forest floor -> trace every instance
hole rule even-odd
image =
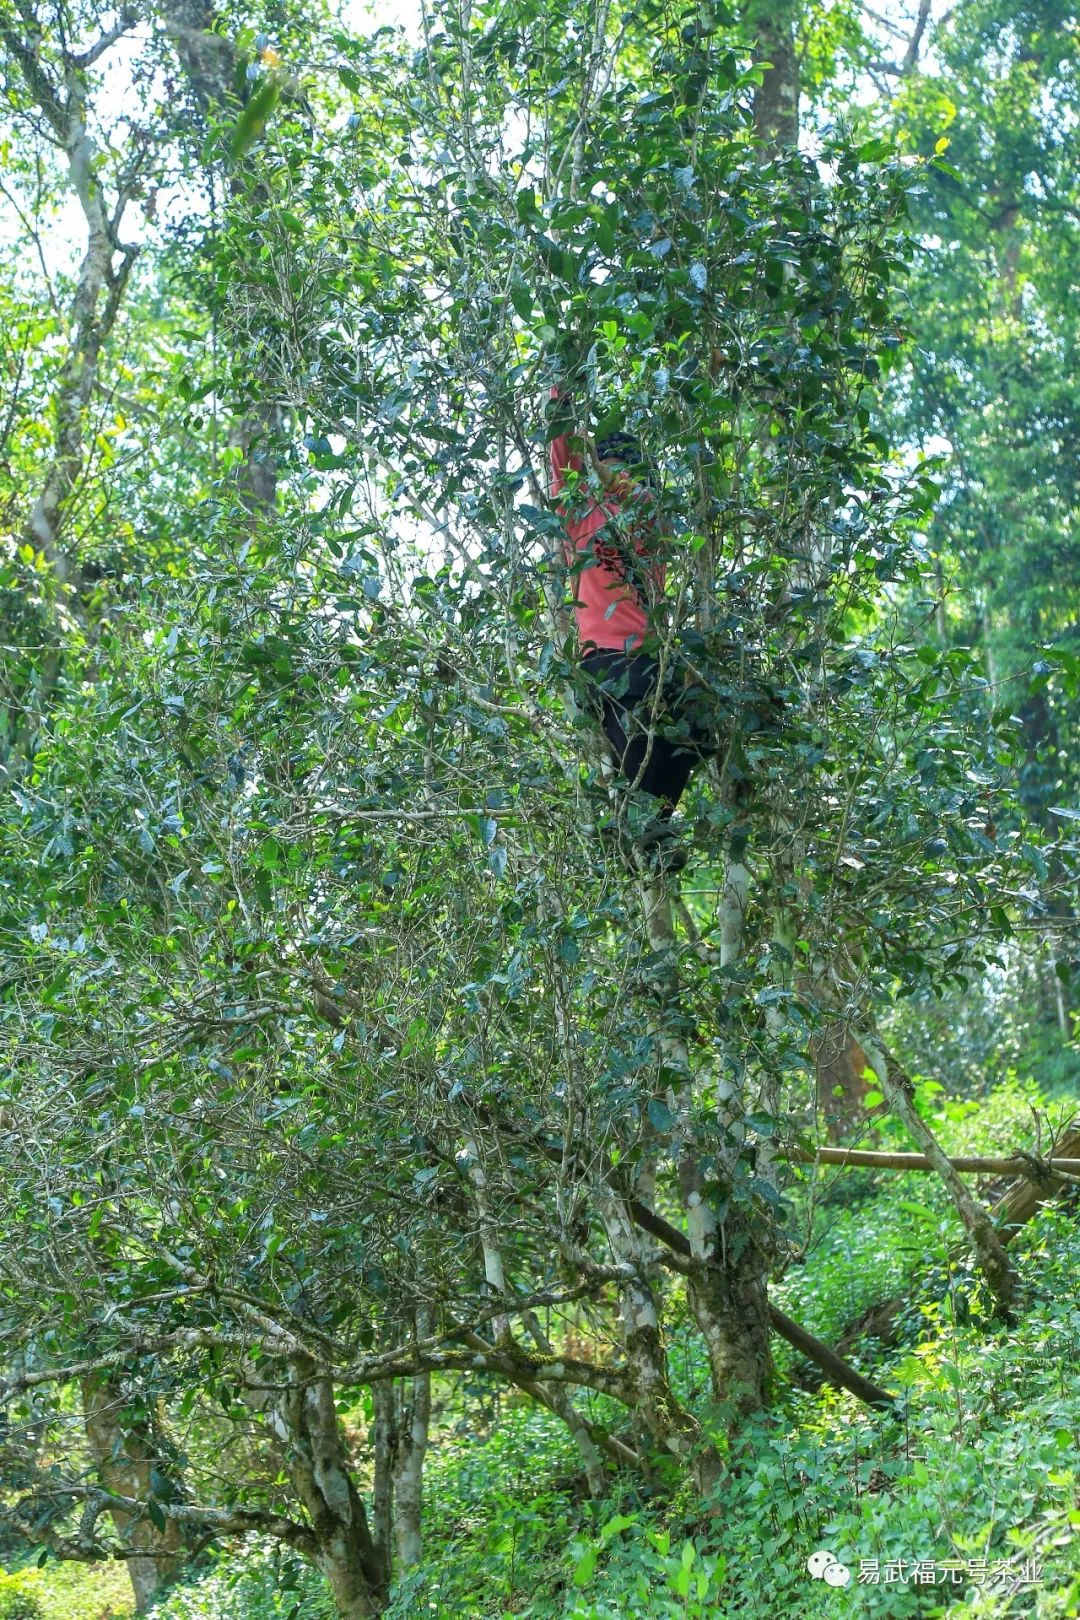
[[[711,1505],[621,1477],[602,1503],[587,1499],[567,1431],[529,1403],[508,1404],[491,1385],[441,1390],[439,1428],[425,1478],[426,1561],[396,1588],[391,1620],[504,1620],[652,1620],[656,1617],[866,1616],[876,1620],[948,1614],[954,1620],[1033,1616],[1037,1620],[1065,1620],[1080,1613],[1080,1225],[1075,1207],[1047,1207],[1017,1236],[1011,1249],[1023,1284],[1023,1312],[1010,1330],[988,1321],[971,1271],[949,1257],[957,1226],[935,1177],[848,1171],[822,1178],[812,1205],[804,1183],[795,1197],[791,1232],[807,1253],[773,1290],[777,1303],[829,1343],[869,1304],[896,1293],[905,1296],[897,1344],[863,1340],[851,1354],[863,1371],[905,1397],[896,1415],[881,1416],[829,1388],[809,1389],[812,1369],[778,1344],[779,1402],[743,1431],[728,1452],[729,1473]],[[159,1620],[331,1620],[326,1594],[314,1575],[255,1544],[214,1554],[154,1612]],[[122,1568],[49,1565],[0,1577],[0,1620],[130,1620],[130,1592]],[[1022,1138],[1032,1090],[1012,1085],[975,1104],[947,1103],[934,1125],[952,1152],[1000,1152]],[[688,1334],[669,1345],[674,1376],[700,1412],[703,1375]]]

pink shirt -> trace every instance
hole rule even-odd
[[[581,649],[636,650],[643,642],[649,623],[649,610],[664,592],[665,568],[657,561],[642,570],[646,600],[639,585],[626,579],[626,549],[632,542],[639,557],[648,555],[649,524],[640,525],[645,532],[632,538],[625,530],[606,542],[600,535],[610,516],[617,514],[624,502],[609,490],[601,501],[582,486],[574,505],[589,503],[582,516],[569,518],[563,506],[560,510],[566,521],[565,555],[568,565],[585,552],[593,559],[574,576],[575,613]],[[567,471],[581,471],[581,458],[571,453],[565,434],[550,442],[551,498],[557,497],[565,487]]]

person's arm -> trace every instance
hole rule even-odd
[[[594,441],[588,433],[583,432],[580,436],[583,440],[592,465],[604,489],[610,493],[621,479],[625,485],[630,483],[623,468],[614,468],[599,458]]]
[[[569,436],[565,431],[549,439],[547,444],[548,478],[548,494],[553,500],[561,491],[571,460]],[[550,390],[550,399],[553,409],[562,406],[568,395],[554,383]]]
[[[571,425],[568,432],[558,435],[549,442],[549,462],[553,495],[560,490],[568,471],[580,472],[583,462],[582,452],[594,468],[605,490],[610,488],[618,474],[604,467],[598,459],[593,438],[585,428],[579,425]],[[552,384],[550,397],[553,403],[563,407],[572,401],[570,390]]]

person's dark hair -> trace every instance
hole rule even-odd
[[[634,436],[624,432],[614,432],[599,440],[596,445],[596,453],[599,460],[617,459],[632,469],[635,480],[655,493],[659,488],[655,470],[644,461],[640,441]]]
[[[597,456],[600,460],[618,459],[630,464],[638,464],[641,460],[641,449],[639,441],[632,435],[622,432],[613,432],[596,443]]]

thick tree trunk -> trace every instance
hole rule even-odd
[[[691,1126],[695,1103],[688,1053],[683,1038],[661,1033],[666,1068],[686,1076],[679,1104],[678,1178],[692,1260],[687,1282],[688,1298],[708,1354],[714,1399],[730,1406],[733,1420],[766,1405],[772,1373],[767,1285],[768,1248],[760,1242],[761,1225],[748,1205],[731,1199],[721,1225],[707,1191],[700,1150]],[[643,896],[649,943],[655,955],[668,964],[663,982],[666,1008],[677,1009],[680,994],[671,895],[662,877],[644,886]],[[738,1154],[745,1136],[743,1101],[736,1083],[724,1073],[715,1079],[720,1132],[716,1153],[721,1179],[730,1187],[735,1185]],[[728,863],[721,907],[721,965],[731,965],[741,956],[750,872],[740,860]]]
[[[235,47],[228,33],[219,29],[220,15],[211,0],[161,0],[160,13],[200,108],[205,113],[221,117],[232,107],[239,113],[240,103],[234,85],[235,63]]]
[[[815,1071],[819,1109],[829,1141],[840,1142],[853,1128],[865,1126],[866,1112],[863,1100],[869,1089],[864,1073],[869,1066],[866,1054],[843,1020],[829,1021],[810,1038],[810,1051]]]
[[[751,1210],[741,1205],[729,1210],[720,1229],[710,1220],[707,1230],[695,1232],[696,1222],[688,1220],[694,1264],[688,1283],[688,1299],[707,1346],[714,1399],[730,1406],[732,1421],[764,1407],[770,1399],[773,1370],[770,1342],[771,1327],[767,1291],[769,1256],[756,1240]],[[691,1217],[695,1212],[693,1191],[684,1200]]]
[[[607,1185],[598,1188],[597,1203],[614,1259],[628,1268],[618,1287],[623,1347],[632,1393],[631,1410],[656,1447],[674,1456],[691,1474],[699,1489],[706,1490],[720,1474],[719,1458],[711,1447],[700,1448],[701,1437],[698,1422],[681,1406],[670,1385],[664,1342],[656,1300],[647,1275],[648,1259],[637,1228],[625,1202]]]
[[[658,1449],[670,1453],[689,1469],[701,1488],[707,1487],[719,1473],[719,1459],[713,1449],[695,1450],[700,1440],[699,1424],[680,1404],[671,1387],[658,1305],[650,1278],[650,1253],[630,1212],[627,1198],[602,1171],[589,1184],[594,1206],[605,1230],[612,1256],[622,1273],[617,1284],[623,1351],[626,1359],[631,1391],[628,1403],[643,1431]],[[561,1000],[556,1002],[557,1032],[561,1050],[567,1054],[568,1080],[575,1095],[579,1092],[566,1006]],[[587,1467],[591,1460],[586,1452]]]
[[[168,1460],[158,1456],[153,1440],[142,1425],[131,1424],[124,1416],[124,1396],[113,1378],[104,1375],[82,1379],[84,1422],[90,1449],[103,1485],[113,1493],[145,1502],[154,1496],[152,1470],[167,1474]],[[118,1510],[112,1514],[119,1535],[136,1554],[126,1559],[138,1613],[145,1613],[177,1572],[183,1551],[181,1531],[177,1521],[166,1518],[164,1530],[157,1529],[147,1513],[140,1516]]]
[[[687,1463],[698,1439],[697,1421],[681,1408],[670,1386],[657,1302],[648,1277],[649,1257],[628,1205],[609,1188],[599,1203],[613,1257],[631,1268],[619,1289],[624,1345],[638,1398],[637,1412],[654,1442]],[[642,895],[646,929],[653,952],[669,964],[659,977],[663,1004],[660,1011],[659,1040],[668,1072],[684,1076],[678,1112],[686,1119],[691,1087],[689,1064],[685,1043],[673,1030],[667,1014],[677,1011],[679,985],[674,955],[675,944],[669,892],[662,877],[643,883]],[[707,1489],[720,1474],[719,1459],[711,1447],[697,1451],[693,1471],[700,1489]],[[712,1214],[700,1197],[694,1205],[703,1230],[708,1229]],[[652,1187],[652,1172],[635,1186],[635,1197]],[[690,1292],[693,1300],[695,1277],[690,1277]]]
[[[287,1466],[291,1482],[307,1513],[316,1543],[315,1563],[329,1584],[340,1620],[365,1620],[380,1613],[386,1604],[390,1574],[388,1559],[372,1536],[362,1500],[357,1491],[335,1411],[333,1387],[329,1379],[316,1373],[314,1365],[299,1357],[291,1363],[289,1387],[271,1408],[273,1422],[288,1444]]]
[[[792,0],[755,0],[745,14],[754,29],[756,38],[755,56],[772,64],[765,71],[761,85],[755,91],[753,109],[755,131],[762,148],[769,154],[796,145],[798,138],[799,73],[795,37],[796,8]]]

